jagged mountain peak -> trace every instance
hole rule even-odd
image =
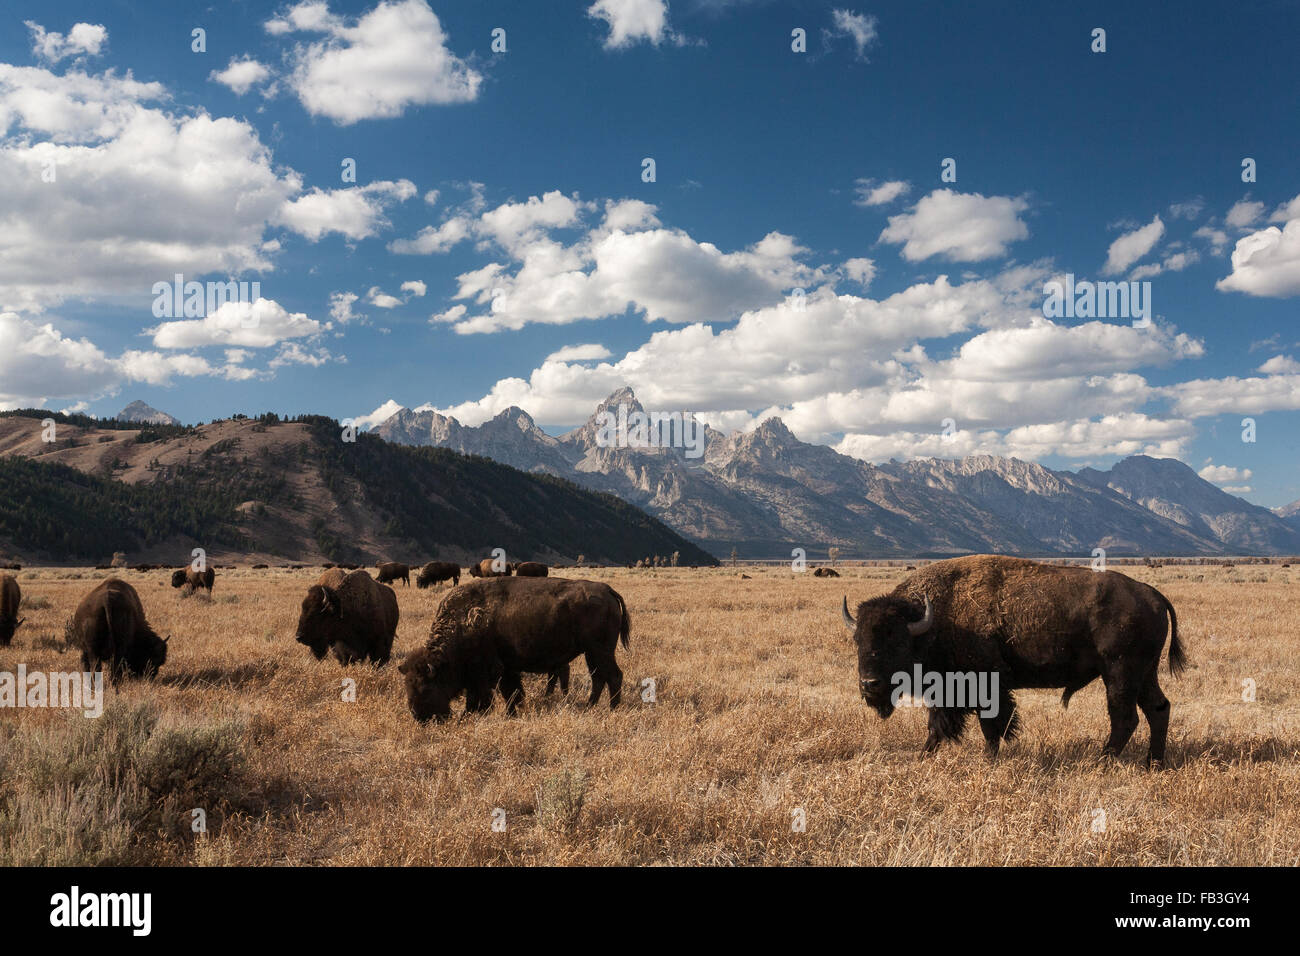
[[[169,414],[161,411],[140,400],[135,400],[130,403],[115,416],[118,421],[158,425],[181,425],[180,420]]]

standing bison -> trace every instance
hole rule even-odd
[[[309,648],[317,660],[322,660],[329,651],[343,665],[364,659],[382,665],[389,660],[399,616],[397,600],[393,588],[378,583],[364,570],[348,573],[336,568],[325,572],[308,591],[302,602],[295,640]]]
[[[455,562],[435,562],[427,563],[420,571],[416,580],[416,586],[422,589],[427,588],[447,580],[451,581],[453,586],[458,585],[461,572],[460,565]]]
[[[548,566],[539,562],[521,562],[513,566],[513,571],[515,576],[526,577],[548,577]]]
[[[426,645],[402,662],[410,710],[419,722],[450,717],[450,703],[464,692],[467,713],[487,710],[498,686],[511,715],[523,697],[521,673],[538,673],[567,678],[567,663],[583,654],[593,681],[588,706],[594,705],[607,685],[611,709],[619,706],[623,676],[614,656],[617,642],[629,647],[630,620],[622,597],[606,584],[582,580],[539,578],[505,578],[470,582],[447,593],[437,609]]]
[[[153,677],[165,662],[167,654],[167,640],[159,637],[147,622],[138,594],[131,584],[112,577],[106,579],[84,597],[74,612],[72,642],[80,649],[83,672],[92,672],[104,666],[111,683],[116,684],[123,675],[138,677]]]
[[[386,562],[377,565],[378,577],[378,583],[387,584],[401,579],[407,587],[410,583],[409,575],[410,569],[408,565],[395,562]]]
[[[496,559],[486,558],[469,568],[469,576],[476,578],[487,578],[511,576],[513,568],[512,564],[505,564],[502,570],[495,570]]]
[[[21,604],[21,590],[16,579],[11,574],[0,574],[0,646],[7,646],[11,643],[15,630],[25,621],[17,617]]]
[[[192,566],[187,568],[175,570],[171,578],[171,587],[176,588],[186,587],[188,591],[203,589],[211,593],[215,577],[214,568],[207,567],[202,571],[196,571]]]
[[[889,717],[899,700],[898,688],[914,675],[939,675],[948,687],[959,687],[953,680],[985,677],[997,691],[996,706],[979,713],[988,756],[995,757],[1002,739],[1015,737],[1019,722],[1012,690],[1019,688],[1064,688],[1062,703],[1100,675],[1105,684],[1111,729],[1104,753],[1117,757],[1138,725],[1137,708],[1141,708],[1151,730],[1148,763],[1163,761],[1171,706],[1159,687],[1157,672],[1167,633],[1170,637],[1169,668],[1176,675],[1186,666],[1173,606],[1158,590],[1113,571],[1095,572],[1089,568],[1051,566],[1021,559],[991,556],[974,556],[937,562],[907,577],[892,593],[860,603],[855,621],[845,600],[841,612],[857,646],[860,694],[884,719]],[[930,707],[924,752],[933,752],[944,740],[959,738],[976,703],[945,694],[942,702]]]

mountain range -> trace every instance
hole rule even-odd
[[[1059,471],[1019,459],[980,455],[953,460],[923,459],[874,465],[797,439],[778,417],[768,418],[752,431],[724,435],[701,424],[702,455],[670,443],[638,445],[635,435],[601,435],[601,426],[622,407],[629,417],[646,411],[630,388],[612,393],[583,425],[558,437],[545,433],[524,410],[512,406],[480,426],[467,426],[432,409],[402,409],[375,427],[374,433],[392,443],[438,447],[489,458],[522,470],[562,477],[633,503],[715,555],[776,558],[802,547],[810,557],[836,546],[843,557],[936,556],[972,552],[1036,555],[1090,554],[1096,547],[1120,555],[1300,554],[1300,501],[1275,513],[1222,491],[1181,462],[1138,455],[1124,459],[1109,470]]]

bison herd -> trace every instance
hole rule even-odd
[[[928,711],[927,753],[962,734],[972,715],[976,715],[991,759],[1020,728],[1013,691],[1023,688],[1062,688],[1065,707],[1073,694],[1099,677],[1104,684],[1111,731],[1103,753],[1117,757],[1134,734],[1140,709],[1150,728],[1148,763],[1159,764],[1164,757],[1171,708],[1158,683],[1158,668],[1168,637],[1170,673],[1178,674],[1187,663],[1172,604],[1158,590],[1117,572],[1048,565],[1018,558],[977,556],[937,561],[906,577],[891,593],[860,602],[851,615],[846,595],[840,609],[856,647],[859,694],[885,720],[899,704],[900,676],[940,674],[948,678],[978,675],[991,688],[985,700],[949,694],[922,700]],[[522,674],[546,675],[548,696],[558,684],[567,693],[570,662],[583,656],[591,678],[590,707],[607,691],[611,709],[620,704],[623,676],[615,657],[616,644],[629,648],[630,618],[623,597],[604,582],[549,577],[546,564],[485,559],[470,567],[464,586],[459,563],[431,561],[416,572],[418,589],[451,582],[436,610],[425,643],[400,663],[409,709],[418,722],[448,719],[453,702],[463,695],[467,714],[488,710],[497,692],[512,716],[523,699]],[[410,583],[411,566],[388,561],[377,566],[377,575],[331,565],[303,596],[295,638],[320,661],[330,654],[341,664],[389,662],[400,612],[391,581]],[[110,680],[154,676],[166,661],[168,643],[149,626],[136,589],[124,581],[109,577],[83,598],[72,617],[70,642],[80,651],[84,671],[104,668]],[[0,646],[8,646],[18,625],[21,593],[14,576],[0,573]],[[214,571],[175,570],[172,587],[212,592]],[[816,576],[839,576],[829,569],[817,569]]]

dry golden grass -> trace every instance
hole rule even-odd
[[[625,702],[618,712],[581,706],[589,683],[579,660],[568,699],[541,699],[544,677],[527,678],[528,699],[518,719],[506,718],[499,703],[485,716],[420,727],[408,715],[396,662],[421,642],[442,591],[397,587],[402,616],[393,664],[379,670],[314,661],[292,638],[301,594],[319,570],[218,570],[214,600],[184,597],[167,586],[165,572],[120,572],[138,587],[153,626],[172,637],[170,658],[157,682],[126,685],[119,703],[153,702],[166,719],[240,726],[246,767],[208,814],[209,833],[195,837],[186,825],[137,836],[136,860],[199,864],[833,864],[1296,865],[1300,860],[1300,569],[1172,567],[1123,570],[1160,588],[1174,602],[1193,665],[1180,681],[1160,674],[1173,706],[1168,770],[1146,772],[1144,721],[1119,763],[1098,763],[1107,725],[1100,681],[1078,694],[1063,712],[1057,691],[1020,691],[1024,734],[992,765],[983,760],[978,730],[929,759],[917,756],[924,734],[924,713],[905,707],[883,723],[857,699],[853,649],[837,613],[841,594],[858,601],[891,589],[907,573],[902,568],[849,568],[838,581],[767,568],[734,569],[559,572],[607,581],[624,595],[632,616],[632,652],[618,651],[625,674]],[[13,647],[0,651],[0,669],[75,670],[75,653],[58,651],[65,621],[84,592],[109,572],[30,568],[17,575],[31,606]],[[0,711],[0,744],[18,734],[58,733],[73,718],[55,711]],[[344,677],[356,679],[356,702],[341,700]],[[655,680],[656,703],[639,700],[645,678]],[[1257,701],[1242,701],[1242,680],[1257,684]],[[1105,812],[1105,832],[1092,829],[1097,809]],[[497,810],[504,811],[504,831],[491,827]],[[807,824],[802,833],[791,827],[799,810]]]

